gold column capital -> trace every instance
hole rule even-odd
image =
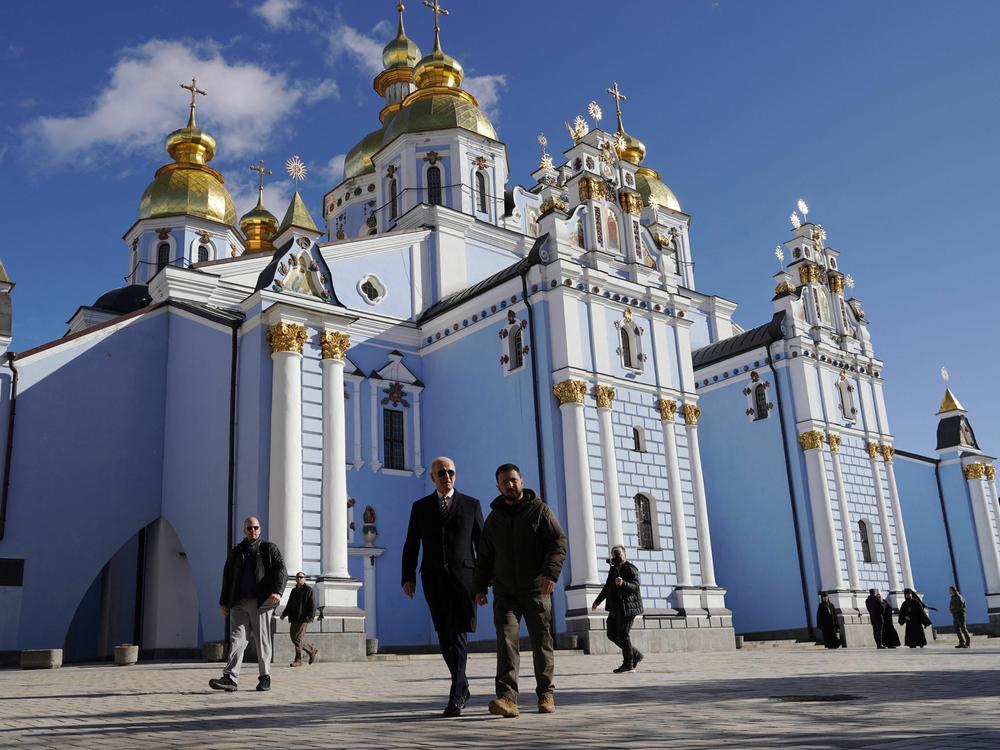
[[[323,359],[335,359],[342,360],[346,352],[350,345],[350,335],[341,332],[330,330],[324,330],[320,336],[320,340]]]
[[[835,273],[828,273],[828,279],[830,291],[836,294],[839,294],[843,292],[845,287],[845,280],[842,275]]]
[[[696,426],[701,414],[701,408],[695,404],[685,404],[683,409],[685,424],[689,426]]]
[[[990,481],[995,481],[996,473],[996,465],[984,465],[984,470],[985,478]]]
[[[842,440],[840,434],[830,432],[827,436],[827,441],[829,448],[832,453],[838,453]]]
[[[615,397],[615,389],[612,387],[599,385],[595,387],[594,393],[597,403],[598,408],[604,408],[608,409],[612,408],[612,403]]]
[[[985,475],[985,468],[983,464],[979,463],[972,463],[963,466],[963,473],[966,479],[969,480],[982,479]]]
[[[824,434],[819,430],[812,430],[799,434],[799,444],[803,451],[821,449],[824,441]]]
[[[874,460],[878,458],[880,454],[880,448],[878,443],[873,441],[869,441],[867,445],[867,451],[870,458]]]
[[[669,399],[659,398],[657,404],[662,421],[675,422],[678,405],[676,401]]]
[[[890,444],[882,444],[881,449],[882,455],[885,462],[890,463],[892,462],[894,456],[895,450],[894,446]]]
[[[559,399],[560,406],[571,403],[576,403],[583,404],[587,389],[586,384],[582,381],[570,379],[554,385],[552,390],[554,395]]]
[[[301,354],[303,345],[307,339],[308,335],[305,327],[299,324],[281,322],[268,327],[267,337],[272,353],[283,352],[291,352]]]
[[[818,265],[811,263],[805,263],[799,267],[799,274],[801,284],[815,283],[819,281],[821,270]]]

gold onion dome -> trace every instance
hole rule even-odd
[[[637,166],[641,164],[645,157],[646,153],[646,149],[643,143],[639,140],[626,132],[620,127],[618,133],[621,135],[625,145],[620,149],[619,154],[622,159]]]
[[[344,164],[344,176],[346,180],[357,176],[374,172],[375,168],[371,157],[382,148],[384,131],[380,128],[368,134],[347,152]]]
[[[651,205],[651,198],[657,205],[677,211],[683,211],[674,193],[661,180],[660,174],[656,170],[642,165],[636,172],[636,187],[646,205]]]
[[[214,157],[216,146],[215,138],[196,127],[192,101],[188,125],[169,134],[164,144],[174,162],[158,168],[153,180],[141,196],[137,219],[174,215],[187,215],[200,217],[232,226],[236,225],[236,208],[229,191],[225,188],[223,175],[206,164]]]
[[[422,54],[417,44],[406,36],[403,20],[404,5],[400,2],[397,6],[399,17],[397,36],[383,48],[383,67],[387,70],[395,68],[413,68],[421,58]]]
[[[273,250],[272,240],[277,232],[278,224],[277,218],[264,207],[262,201],[262,190],[260,190],[257,205],[242,217],[239,225],[247,239],[247,251],[252,252]]]
[[[498,138],[491,122],[479,108],[475,98],[461,90],[451,93],[435,93],[423,96],[418,96],[423,93],[419,90],[409,97],[400,111],[393,116],[386,125],[383,142],[387,144],[402,134],[456,128],[462,128],[494,140]]]

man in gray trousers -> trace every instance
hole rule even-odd
[[[270,665],[272,649],[271,621],[285,587],[287,574],[280,550],[275,544],[261,539],[260,521],[255,517],[248,517],[244,522],[244,540],[230,551],[224,570],[222,590],[220,596],[220,611],[223,617],[230,617],[230,655],[222,677],[211,679],[208,684],[214,689],[231,692],[236,690],[244,652],[251,636],[254,640],[258,659],[259,677],[256,691],[270,691]]]

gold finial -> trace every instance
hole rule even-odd
[[[620,132],[624,132],[620,105],[621,101],[627,100],[627,97],[621,93],[617,82],[614,82],[613,87],[606,90],[607,92],[612,95],[615,100],[618,130]]]
[[[432,10],[434,14],[434,20],[435,24],[434,29],[435,35],[434,48],[434,52],[441,52],[440,42],[439,38],[440,34],[439,15],[449,15],[449,11],[440,6],[440,3],[436,0],[433,3],[428,0],[423,0],[423,5]]]
[[[190,91],[191,95],[189,121],[187,127],[192,129],[196,127],[195,122],[196,95],[207,95],[207,91],[198,88],[196,84],[196,79],[193,77],[190,85],[183,84],[179,84],[181,88]]]
[[[303,181],[306,177],[308,169],[298,155],[295,155],[286,161],[286,168],[287,172],[292,179],[297,182]]]
[[[265,168],[263,160],[260,160],[258,165],[250,165],[249,169],[258,173],[259,177],[259,186],[258,207],[262,207],[263,185],[264,174],[271,175],[272,171]]]

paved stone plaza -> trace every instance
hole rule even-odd
[[[649,655],[636,674],[614,675],[615,657],[557,653],[557,714],[544,716],[533,713],[533,692],[525,693],[519,720],[488,716],[485,706],[492,691],[493,657],[476,653],[470,659],[473,699],[461,719],[438,719],[447,685],[441,660],[429,657],[355,664],[320,664],[299,669],[277,666],[271,693],[254,693],[256,669],[246,672],[238,694],[215,693],[206,686],[209,678],[220,674],[220,665],[198,663],[154,664],[120,668],[108,665],[71,666],[53,671],[0,671],[0,747],[148,748],[157,747],[245,748],[250,747],[521,747],[848,748],[950,749],[1000,747],[1000,645],[981,640],[968,652],[937,644],[921,651],[846,650],[830,652],[817,648],[743,650],[730,653]],[[813,702],[778,700],[812,696]],[[838,697],[835,701],[816,702],[819,697]]]

